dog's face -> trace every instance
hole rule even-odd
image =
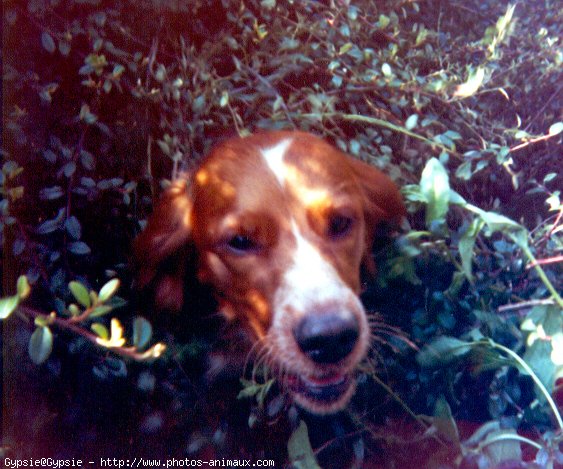
[[[342,409],[354,393],[356,368],[368,350],[370,331],[365,312],[359,299],[361,264],[370,265],[370,253],[375,225],[380,221],[397,219],[404,213],[398,190],[388,178],[374,168],[350,158],[312,135],[294,132],[273,132],[242,139],[233,139],[217,147],[190,177],[190,181],[173,188],[156,211],[140,241],[155,257],[148,262],[153,270],[158,268],[158,262],[186,249],[187,244],[194,253],[199,281],[211,286],[224,316],[244,329],[250,337],[257,362],[264,363],[275,372],[297,403],[313,413],[324,414]],[[173,290],[178,283],[169,281],[160,296],[178,296]]]

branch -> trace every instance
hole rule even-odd
[[[148,359],[160,357],[167,347],[162,343],[158,343],[145,352],[139,352],[136,347],[108,347],[101,344],[98,336],[90,332],[69,319],[66,319],[56,316],[54,312],[49,315],[26,306],[20,306],[19,311],[28,318],[34,319],[39,318],[45,319],[48,323],[54,325],[62,330],[70,331],[84,338],[96,346],[110,351],[120,356],[138,361],[144,361]]]

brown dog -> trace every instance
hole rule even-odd
[[[154,288],[157,306],[178,311],[183,307],[185,278],[189,271],[196,273],[199,282],[212,288],[221,313],[234,328],[246,354],[252,351],[257,362],[266,364],[298,405],[315,414],[333,413],[343,408],[354,393],[356,368],[367,352],[370,340],[370,330],[364,309],[359,299],[361,266],[372,272],[374,268],[371,252],[376,226],[383,221],[397,221],[405,214],[398,188],[388,177],[373,167],[351,158],[309,133],[280,131],[260,133],[249,137],[231,139],[217,146],[188,177],[173,183],[156,207],[146,229],[137,239],[136,250],[140,265],[139,285]]]

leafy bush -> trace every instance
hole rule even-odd
[[[385,379],[368,370],[362,379],[354,412],[362,436],[351,452],[360,463],[385,450],[395,455],[380,462],[384,468],[408,458],[400,445],[434,454],[425,467],[493,466],[513,458],[548,468],[560,462],[561,419],[556,407],[562,403],[561,189],[561,11],[549,0],[513,5],[503,2],[371,1],[199,0],[168,2],[123,0],[107,5],[95,0],[4,2],[4,98],[1,187],[3,279],[6,296],[0,305],[0,316],[7,317],[5,345],[11,352],[21,349],[22,333],[39,368],[23,368],[25,386],[38,377],[58,382],[62,394],[80,396],[80,403],[63,411],[60,397],[44,407],[38,402],[25,420],[37,431],[12,430],[6,443],[21,454],[37,454],[40,439],[54,441],[50,451],[69,455],[89,439],[115,449],[141,442],[164,453],[171,439],[180,447],[199,448],[202,440],[220,449],[213,424],[189,426],[195,401],[185,376],[197,381],[197,360],[207,346],[195,340],[179,343],[163,358],[149,365],[136,365],[127,355],[145,352],[150,325],[136,316],[135,295],[131,295],[130,246],[162,184],[194,166],[218,138],[262,129],[293,128],[316,132],[348,153],[381,167],[404,186],[411,223],[392,251],[381,253],[379,283],[368,285],[364,297],[367,307],[381,312],[388,327],[383,339],[391,347],[374,351],[377,370],[386,370]],[[104,422],[132,411],[124,401],[140,407],[140,438],[101,435]],[[101,294],[119,278],[127,305],[118,319],[93,314],[123,304]],[[288,442],[288,460],[312,452],[304,427],[299,426]],[[103,405],[90,398],[100,386],[116,395],[106,400],[95,429],[75,430]],[[49,408],[58,412],[72,438],[49,439]],[[257,407],[280,403],[266,398],[275,391],[247,382],[246,397],[260,396]],[[403,406],[423,416],[403,440]],[[122,322],[138,350],[133,352],[109,330]],[[60,375],[80,376],[93,387],[70,386]],[[374,410],[377,395],[385,387],[385,408]],[[445,462],[452,453],[437,441],[454,443],[455,462]],[[480,430],[463,428],[466,422],[486,423]],[[394,338],[394,327],[400,327],[409,340]],[[514,433],[534,429],[533,439]],[[263,409],[251,415],[268,422]],[[22,328],[16,317],[27,319],[29,327]],[[313,449],[321,460],[326,447]],[[390,416],[384,427],[379,414]]]

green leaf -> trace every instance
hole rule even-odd
[[[389,24],[390,23],[390,19],[388,16],[381,14],[380,14],[378,23],[378,27],[381,29],[382,29],[386,28]]]
[[[89,105],[85,104],[84,103],[81,107],[79,115],[79,119],[83,121],[88,124],[92,124],[96,122],[98,118],[97,117],[97,116],[90,111],[90,109]]]
[[[70,52],[71,48],[71,45],[68,41],[64,40],[60,40],[58,45],[59,51],[63,56],[68,56]]]
[[[146,347],[149,343],[152,337],[152,326],[149,321],[141,317],[136,317],[133,323],[133,343],[138,349],[142,349]]]
[[[54,187],[50,187],[41,189],[39,195],[40,199],[45,200],[55,200],[62,197],[64,193],[63,189],[59,186],[52,186]]]
[[[79,221],[75,216],[71,216],[66,220],[64,225],[67,232],[73,239],[77,240],[81,238],[81,225]]]
[[[455,421],[452,415],[450,406],[444,397],[440,396],[436,402],[434,412],[434,419],[433,421],[434,425],[438,431],[438,434],[457,446],[459,446],[459,432]]]
[[[307,426],[305,422],[301,421],[297,429],[292,434],[288,442],[288,456],[293,468],[300,469],[321,469],[317,462],[309,439]]]
[[[88,290],[82,283],[75,281],[71,281],[69,284],[69,288],[71,292],[77,301],[83,306],[87,308],[91,307],[91,302]]]
[[[28,352],[31,359],[37,366],[45,362],[51,354],[53,345],[53,338],[51,330],[47,327],[41,326],[43,327],[37,327],[31,336],[28,346]]]
[[[108,340],[110,336],[108,330],[106,326],[100,323],[93,323],[91,326],[91,330],[99,337],[105,340]]]
[[[47,161],[51,163],[55,163],[57,159],[57,155],[50,149],[47,149],[42,152],[43,156]]]
[[[34,321],[34,325],[39,327],[43,327],[48,326],[53,322],[52,318],[49,316],[44,316],[43,315],[35,317]]]
[[[447,336],[441,336],[423,347],[416,355],[416,360],[419,365],[424,368],[435,368],[447,365],[468,353],[471,349],[471,343]]]
[[[550,342],[545,340],[536,340],[526,351],[523,358],[540,380],[546,387],[550,393],[553,389],[557,367],[551,359],[552,346]],[[539,388],[535,388],[536,394],[539,399],[544,402],[545,398]],[[525,370],[520,367],[518,368],[521,373],[527,374]]]
[[[422,173],[420,185],[421,191],[427,203],[426,212],[426,226],[430,227],[433,222],[438,221],[443,221],[448,210],[450,194],[449,178],[447,172],[438,159],[432,158],[427,163]]]
[[[457,168],[455,173],[456,177],[462,180],[466,181],[470,180],[473,173],[472,172],[472,161],[465,161]]]
[[[523,357],[524,360],[547,388],[551,393],[556,378],[556,374],[558,367],[552,360],[551,355],[553,346],[551,341],[547,341],[542,339],[537,339],[533,343],[526,351]],[[539,307],[534,308],[533,312],[538,324],[542,326],[544,333],[551,338],[563,330],[563,318],[560,308],[554,304],[549,306]],[[543,400],[542,393],[537,389],[537,396]]]
[[[69,178],[75,173],[76,169],[76,164],[74,161],[70,161],[64,165],[62,169],[65,176],[65,177]]]
[[[0,319],[5,319],[13,313],[16,309],[20,303],[20,299],[17,294],[13,296],[6,297],[0,299]]]
[[[549,135],[552,136],[558,135],[559,133],[563,132],[563,122],[558,122],[550,126],[549,131]]]
[[[83,242],[79,241],[77,241],[69,244],[69,251],[74,254],[77,255],[85,255],[90,254],[91,250],[87,244]]]
[[[93,318],[102,316],[108,313],[114,309],[115,308],[111,305],[103,305],[95,307],[91,314],[90,313],[89,318]]]
[[[44,49],[50,53],[54,53],[56,49],[56,45],[52,37],[49,33],[45,31],[45,32],[42,33],[41,38],[41,42]]]
[[[293,50],[298,48],[300,44],[300,41],[294,38],[284,37],[279,47],[279,51],[288,50]]]
[[[475,244],[476,238],[483,226],[483,221],[478,218],[475,218],[470,225],[459,241],[458,247],[462,265],[463,272],[468,280],[473,281],[472,268],[473,249]]]
[[[412,114],[412,115],[408,117],[405,123],[405,128],[409,130],[411,130],[417,126],[418,120],[418,115],[416,114]]]
[[[76,304],[73,303],[69,305],[68,310],[71,315],[72,316],[76,316],[80,315],[81,312],[79,308]]]
[[[469,76],[466,82],[458,86],[455,91],[453,95],[457,97],[465,98],[471,96],[476,93],[482,84],[485,76],[485,67],[480,66],[470,72]]]
[[[244,388],[237,394],[237,399],[241,399],[253,397],[259,393],[262,386],[261,384],[246,380],[242,379],[241,378],[241,382]]]
[[[353,48],[353,44],[349,42],[341,46],[338,53],[340,55],[344,54]]]
[[[20,300],[22,300],[26,299],[29,295],[31,291],[31,290],[28,279],[25,275],[22,275],[18,278],[17,283],[17,296],[18,296]]]
[[[100,290],[98,295],[98,299],[101,303],[105,302],[111,298],[116,292],[120,286],[120,279],[114,278],[106,283]]]
[[[499,231],[508,236],[517,244],[522,248],[527,247],[528,243],[528,232],[524,227],[511,219],[495,212],[487,212],[480,209],[475,209],[474,207],[473,211],[478,214],[485,223],[491,232],[495,232]]]
[[[560,198],[558,192],[556,192],[546,199],[545,203],[549,206],[549,210],[552,211],[557,211],[561,208],[561,203]]]

